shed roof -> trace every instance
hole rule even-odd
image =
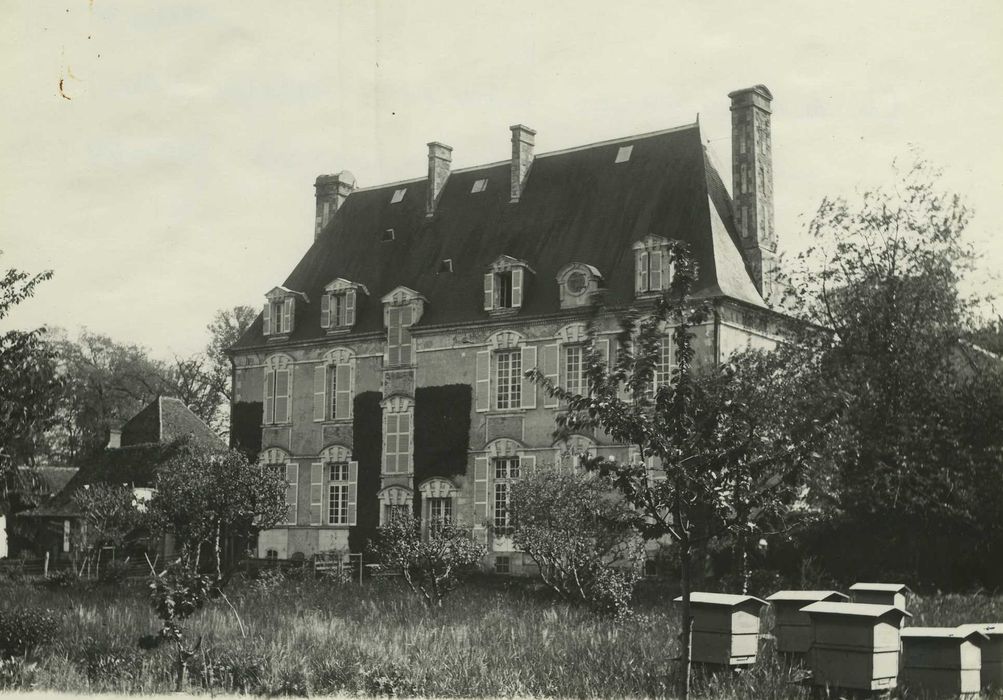
[[[961,641],[976,637],[982,640],[988,640],[990,637],[980,630],[972,628],[974,626],[966,625],[955,627],[907,627],[901,630],[901,637],[905,638],[922,639],[954,639]]]
[[[224,447],[222,440],[197,416],[180,400],[172,397],[158,396],[122,426],[121,446],[126,447],[146,443],[167,443],[182,437],[191,436],[195,441],[208,447]]]
[[[690,603],[700,604],[730,606],[734,607],[747,603],[754,602],[764,606],[768,603],[764,600],[753,596],[745,595],[704,592],[692,592],[690,598]],[[682,595],[674,599],[674,602],[682,602]]]
[[[533,270],[520,314],[528,318],[560,313],[556,273],[570,261],[593,265],[602,272],[610,307],[634,302],[634,257],[631,245],[650,234],[686,242],[700,267],[694,297],[727,297],[765,308],[743,261],[729,195],[707,155],[698,124],[535,156],[518,202],[510,202],[510,161],[452,171],[441,191],[434,216],[426,216],[426,178],[352,191],[282,286],[304,293],[310,302],[299,301],[290,342],[325,338],[320,322],[320,297],[325,286],[337,277],[365,285],[370,295],[358,298],[355,334],[380,331],[384,327],[380,298],[402,284],[423,294],[429,301],[416,328],[484,320],[482,279],[490,264],[504,254],[527,262]],[[264,345],[260,315],[232,349]],[[614,163],[620,145],[634,145],[629,161]],[[472,194],[473,182],[486,178],[487,189]],[[440,272],[440,260],[452,259],[453,272]],[[391,203],[393,192],[406,189],[400,203]],[[383,231],[394,229],[393,241],[384,241]]]
[[[775,593],[767,597],[766,600],[772,602],[798,602],[805,601],[809,602],[820,601],[828,601],[835,602],[840,600],[846,601],[850,598],[847,595],[837,591],[825,590],[783,590]]]
[[[803,607],[800,611],[812,614],[852,616],[856,617],[879,618],[887,615],[913,617],[910,613],[891,605],[872,604],[819,601]]]
[[[875,583],[859,582],[850,586],[850,591],[871,591],[894,592],[912,592],[905,584],[895,583]]]

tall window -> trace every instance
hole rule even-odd
[[[495,277],[497,286],[496,294],[497,308],[512,308],[512,287],[513,289],[512,271],[499,273]]]
[[[347,304],[347,294],[342,293],[332,294],[330,298],[330,326],[340,327],[348,325],[346,316]]]
[[[428,509],[427,516],[428,529],[434,529],[452,521],[452,498],[444,497],[434,497],[425,500],[425,505]]]
[[[672,365],[671,361],[672,355],[672,339],[668,337],[664,337],[660,339],[659,350],[654,369],[654,384],[655,388],[668,385],[671,380]]]
[[[291,412],[291,378],[292,367],[290,359],[286,356],[275,356],[266,361],[264,376],[264,395],[263,420],[264,424],[285,423],[290,420]]]
[[[520,407],[521,403],[522,372],[521,359],[522,353],[521,349],[500,351],[496,353],[497,378],[496,383],[497,409],[510,409]]]
[[[410,454],[411,416],[407,411],[400,413],[387,413],[385,417],[386,428],[385,433],[384,472],[388,474],[399,473],[405,473],[409,471]]]
[[[411,306],[391,307],[388,311],[388,366],[408,365],[412,363],[412,349],[409,328],[413,321],[413,311]]]
[[[585,373],[585,347],[582,345],[569,345],[564,347],[565,353],[564,361],[565,386],[568,391],[574,394],[584,394],[586,390]]]
[[[284,301],[270,302],[271,309],[272,327],[275,333],[281,333],[283,328],[289,325],[288,320],[284,320],[283,314],[285,307]]]
[[[350,523],[348,510],[349,502],[349,463],[330,463],[328,467],[329,486],[328,515],[328,524],[335,525],[341,525]]]
[[[511,483],[519,478],[520,473],[519,469],[520,459],[516,456],[494,458],[494,488],[493,521],[496,534],[502,535],[511,533],[511,521],[509,509],[509,504],[511,492]]]

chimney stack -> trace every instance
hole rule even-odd
[[[429,142],[428,147],[428,179],[426,209],[426,215],[430,217],[434,214],[438,199],[450,174],[452,147],[438,142]]]
[[[355,177],[346,169],[337,174],[330,175],[319,175],[315,180],[316,200],[315,241],[355,187]]]
[[[519,201],[526,178],[534,158],[534,148],[536,131],[522,124],[510,126],[511,133],[512,154],[511,165],[511,202]]]
[[[766,298],[772,293],[775,277],[777,240],[774,224],[771,117],[772,94],[763,84],[729,93],[731,101],[732,131],[733,198],[736,220],[740,236],[742,256],[759,292]]]

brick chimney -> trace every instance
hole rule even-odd
[[[511,133],[512,154],[511,167],[511,202],[519,201],[526,178],[534,158],[534,148],[536,131],[522,124],[510,126]]]
[[[450,174],[452,147],[438,142],[429,142],[428,147],[428,180],[426,210],[426,215],[430,217],[434,214],[438,199]]]
[[[774,226],[771,115],[772,94],[763,84],[729,93],[731,101],[732,129],[733,200],[741,244],[741,252],[747,268],[761,294],[766,298],[772,293],[775,280],[777,238]]]
[[[346,169],[337,174],[319,175],[315,180],[316,201],[315,241],[355,187],[355,177]]]

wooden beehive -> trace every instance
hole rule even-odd
[[[981,648],[981,688],[997,691],[1003,691],[1003,623],[979,623],[959,626],[962,632],[979,631],[987,637]]]
[[[811,590],[784,590],[773,594],[765,599],[774,607],[774,625],[773,630],[777,652],[807,654],[812,641],[811,621],[809,615],[801,610],[807,604],[820,601],[835,602],[847,602],[848,596],[837,591]]]
[[[959,697],[965,700],[977,700],[980,694],[981,680],[981,647],[989,638],[977,629],[937,627],[910,627],[901,631],[902,656],[901,682],[911,690],[928,697]]]
[[[906,612],[906,593],[911,592],[909,588],[903,584],[893,583],[855,583],[849,589],[852,602],[867,604],[892,605]]]
[[[767,602],[752,596],[699,592],[692,592],[691,596],[692,636],[691,658],[693,662],[733,666],[753,664],[757,656],[761,609]],[[682,598],[677,596],[675,602],[681,602]]]
[[[909,614],[895,606],[887,605],[829,602],[816,602],[803,607],[802,611],[810,616],[812,631],[812,642],[808,656],[814,685],[868,691],[892,688],[896,686],[899,663],[899,627],[903,618]]]

